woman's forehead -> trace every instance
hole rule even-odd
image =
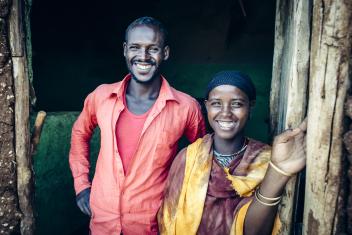
[[[218,98],[227,96],[245,99],[248,100],[248,97],[242,90],[235,86],[231,85],[221,85],[216,87],[215,87],[210,91],[208,99],[214,98]]]

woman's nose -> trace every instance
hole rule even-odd
[[[225,105],[222,107],[222,111],[221,109],[222,114],[227,115],[231,115],[231,107],[229,105]]]

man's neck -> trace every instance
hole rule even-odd
[[[162,81],[160,76],[158,76],[151,81],[147,83],[143,83],[139,82],[134,79],[131,79],[127,85],[126,91],[126,95],[127,95],[134,98],[138,100],[156,100],[159,94],[161,86]]]

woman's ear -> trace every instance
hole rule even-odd
[[[207,113],[208,111],[208,100],[206,98],[204,101],[204,105],[206,109]]]

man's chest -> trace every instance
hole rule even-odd
[[[181,137],[184,131],[188,124],[187,114],[187,110],[185,108],[174,103],[167,103],[163,104],[153,103],[145,104],[145,109],[150,105],[147,116],[144,122],[143,128],[142,135],[148,135],[148,137],[161,138],[166,138],[166,140],[171,140],[172,143],[174,140]],[[121,116],[122,112],[127,108],[121,101],[111,100],[106,100],[100,104],[98,109],[96,111],[97,122],[102,134],[107,132],[111,133],[112,131],[116,130],[116,124]],[[131,112],[130,106],[128,109]]]

